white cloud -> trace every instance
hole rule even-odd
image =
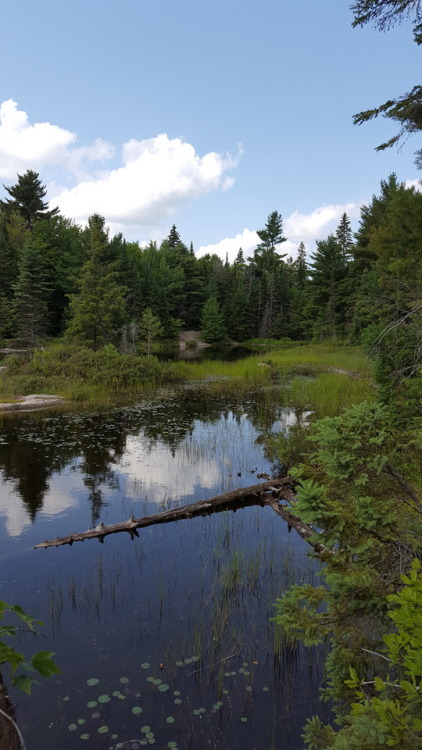
[[[113,156],[114,151],[113,146],[98,138],[91,146],[83,147],[73,147],[77,140],[76,134],[48,122],[30,124],[26,112],[19,110],[15,100],[9,99],[0,104],[0,177],[6,179],[15,179],[17,174],[30,169],[40,170],[46,167],[59,167],[76,174],[80,173],[81,165],[87,162],[107,159]]]
[[[420,179],[416,179],[412,180],[408,180],[404,183],[406,188],[411,188],[411,187],[415,188],[416,191],[421,192],[422,192],[422,180]]]
[[[54,196],[50,202],[51,207],[57,206],[64,215],[81,223],[85,223],[89,215],[95,212],[104,215],[113,232],[123,231],[131,239],[157,234],[157,226],[179,206],[211,191],[230,189],[234,183],[233,177],[226,174],[236,167],[243,151],[240,143],[236,157],[211,151],[202,156],[196,153],[194,146],[180,138],[171,138],[165,133],[143,140],[132,139],[121,146],[121,163],[115,168],[98,171],[99,166],[116,155],[116,147],[98,137],[91,145],[77,145],[77,134],[48,122],[31,124],[26,112],[19,110],[16,102],[10,99],[0,104],[0,178],[11,180],[28,169],[40,171],[48,169],[50,174],[49,194]]]
[[[318,207],[308,214],[304,214],[296,211],[284,220],[284,230],[287,237],[294,242],[307,242],[324,238],[337,227],[342,213],[347,213],[350,219],[359,216],[360,206],[356,203],[341,204],[330,204]]]
[[[71,189],[64,189],[51,201],[51,205],[58,206],[63,214],[83,223],[94,212],[102,213],[113,227],[146,226],[151,227],[170,215],[176,207],[211,191],[231,187],[232,182],[227,183],[226,172],[236,167],[238,159],[212,152],[199,156],[192,145],[179,138],[170,139],[167,134],[161,134],[153,138],[139,141],[133,139],[122,146],[122,166],[96,178],[83,181]]]
[[[215,254],[225,260],[227,254],[229,262],[233,262],[240,248],[242,248],[245,258],[250,256],[260,241],[257,232],[246,228],[243,231],[232,238],[225,238],[217,243],[199,247],[197,255],[200,257],[207,254]]]
[[[348,203],[346,204],[331,204],[318,207],[308,214],[304,214],[296,211],[283,220],[284,233],[288,239],[279,246],[279,253],[295,257],[299,243],[303,241],[307,248],[312,248],[315,240],[322,239],[335,230],[342,214],[346,212],[351,219],[360,216],[360,203]],[[243,250],[245,258],[251,256],[260,240],[256,231],[245,228],[242,232],[231,238],[225,238],[217,243],[200,247],[197,255],[202,256],[208,253],[217,255],[224,260],[227,254],[230,262],[234,261],[240,246]]]

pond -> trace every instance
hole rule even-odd
[[[157,748],[235,750],[297,750],[304,746],[300,736],[306,718],[321,709],[317,695],[323,671],[323,651],[284,644],[271,619],[276,598],[293,582],[314,581],[317,571],[306,544],[268,508],[253,507],[142,529],[133,543],[126,533],[65,547],[34,551],[35,543],[97,525],[151,514],[255,483],[255,473],[272,471],[259,438],[266,431],[286,430],[303,415],[278,407],[272,391],[225,396],[183,388],[175,393],[163,393],[135,404],[97,409],[61,410],[3,416],[0,426],[0,599],[21,605],[26,611],[44,622],[43,637],[25,638],[17,646],[26,653],[51,649],[62,672],[34,687],[32,697],[12,690],[19,725],[29,750],[88,747],[97,750],[140,747],[155,744]]]

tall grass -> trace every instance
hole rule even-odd
[[[275,383],[280,379],[289,385],[289,403],[308,409],[315,409],[317,404],[322,414],[334,414],[343,407],[371,397],[370,374],[370,361],[357,347],[339,346],[331,343],[309,344],[273,350],[264,355],[258,353],[236,361],[209,360],[162,363],[155,358],[120,354],[110,345],[97,352],[57,342],[43,350],[36,352],[30,362],[18,358],[7,363],[7,370],[0,379],[0,398],[31,393],[56,393],[76,401],[106,401],[112,398],[131,395],[169,383],[188,381],[223,391]],[[294,375],[320,375],[315,381],[302,380]]]
[[[294,377],[283,389],[283,400],[285,404],[303,411],[310,410],[315,412],[317,417],[332,416],[338,414],[342,409],[366,400],[371,402],[375,397],[375,391],[370,379],[366,377],[351,377],[347,374],[341,373],[329,372],[320,374],[315,378]]]

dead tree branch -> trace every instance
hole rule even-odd
[[[293,489],[296,481],[290,477],[280,479],[276,479],[237,490],[189,505],[176,508],[157,514],[140,518],[132,517],[127,521],[109,525],[100,524],[93,529],[36,544],[35,549],[66,545],[71,545],[75,542],[96,538],[102,543],[107,535],[123,532],[129,533],[132,539],[139,536],[137,529],[159,524],[167,523],[211,514],[228,510],[235,511],[240,508],[258,505],[262,507],[269,505],[306,541],[318,552],[328,551],[316,541],[317,534],[312,527],[302,522],[284,505],[280,505],[279,500],[283,499],[290,503],[294,496]]]

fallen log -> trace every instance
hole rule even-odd
[[[123,532],[129,533],[132,539],[139,536],[137,529],[159,524],[167,523],[211,514],[228,510],[235,511],[240,508],[258,505],[262,507],[269,505],[304,539],[318,552],[326,550],[315,541],[315,531],[308,525],[300,521],[285,505],[281,506],[278,500],[283,499],[290,503],[294,495],[295,480],[291,477],[276,479],[226,493],[203,501],[173,509],[157,514],[140,518],[132,517],[127,521],[109,525],[100,524],[95,528],[36,544],[35,549],[66,545],[71,545],[75,542],[96,538],[102,543],[107,535]]]

